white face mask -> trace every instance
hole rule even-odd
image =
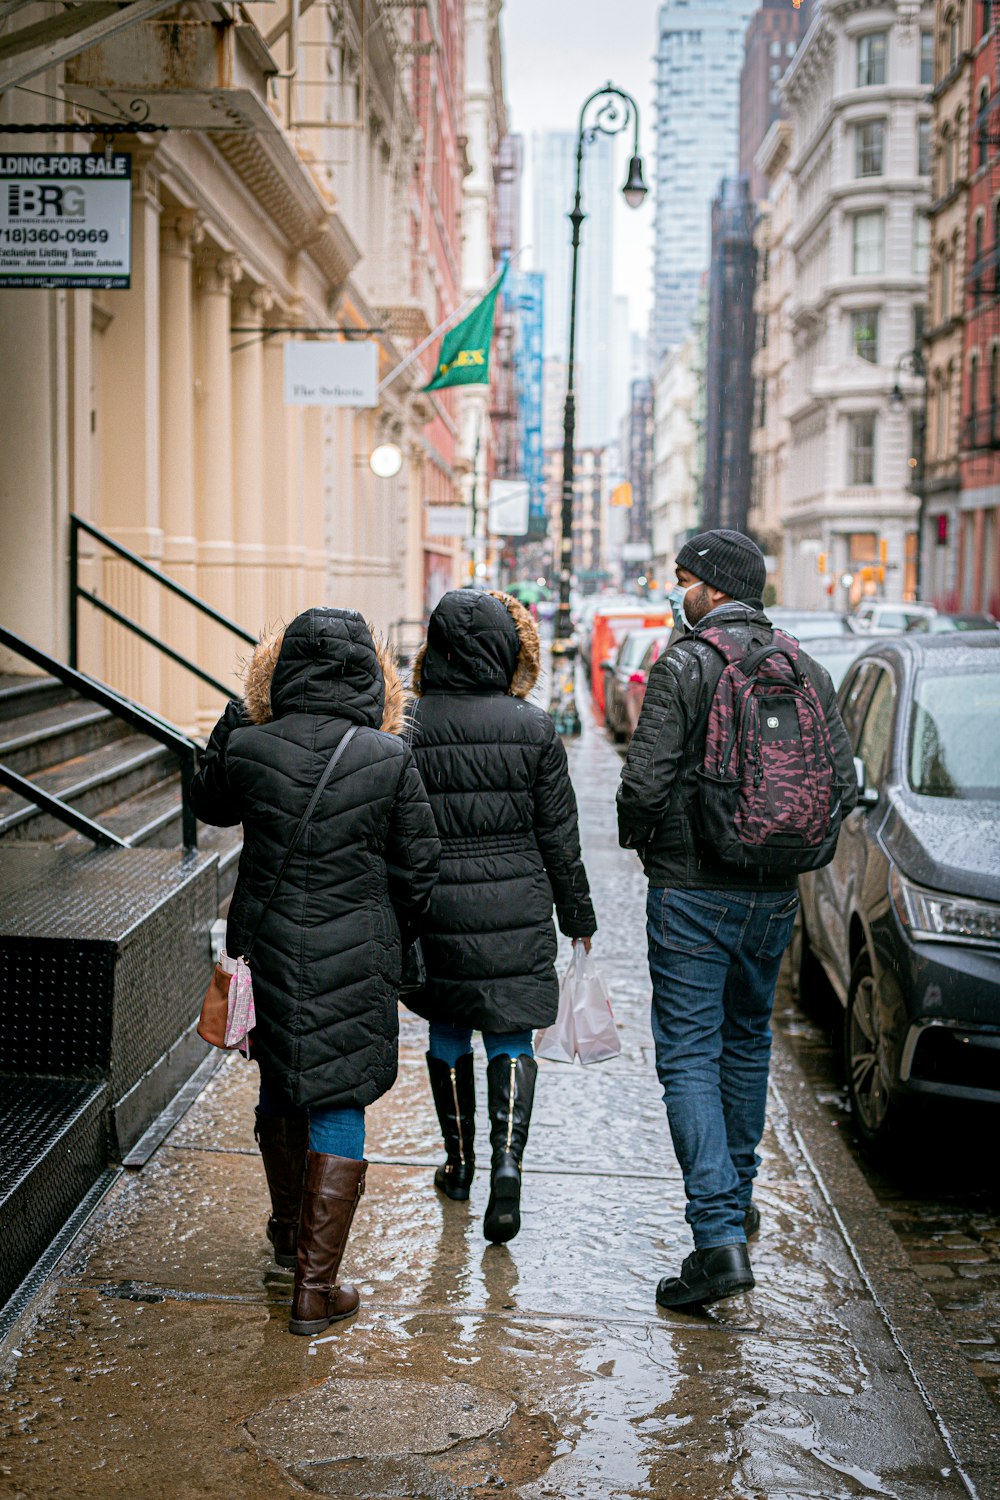
[[[693,624],[687,617],[684,606],[684,601],[688,592],[701,586],[699,580],[686,587],[679,583],[675,585],[668,595],[668,600],[674,617],[675,625],[679,625],[689,631],[693,629]]]

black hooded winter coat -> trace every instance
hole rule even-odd
[[[279,637],[260,643],[248,668],[245,703],[231,703],[212,735],[191,795],[197,815],[215,826],[243,823],[244,843],[228,920],[227,952],[242,955],[303,811],[334,751],[351,724],[360,726],[331,776],[261,925],[250,959],[257,1019],[251,1050],[268,1084],[296,1107],[366,1107],[388,1090],[396,1078],[401,951],[400,922],[411,923],[424,908],[437,875],[440,847],[430,809],[412,755],[397,733],[403,723],[404,694],[389,657],[379,653],[364,618],[352,611],[317,608],[299,615]]]
[[[597,926],[580,851],[576,805],[564,748],[546,712],[525,700],[539,674],[538,634],[529,613],[513,598],[469,590],[447,593],[430,617],[427,641],[415,661],[412,745],[442,842],[441,876],[419,926],[428,977],[426,990],[409,1004],[427,1019],[501,1033],[550,1025],[557,1014],[556,937],[552,917],[553,901],[562,931],[572,938],[592,935]]]

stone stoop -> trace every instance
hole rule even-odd
[[[0,1132],[0,1242],[16,1241],[20,1253],[2,1260],[0,1302],[22,1277],[24,1256],[42,1254],[65,1207],[71,1210],[110,1160],[120,1161],[207,1054],[194,1028],[211,972],[211,927],[218,910],[217,855],[149,849],[98,849],[12,843],[0,844],[0,1079],[12,1081],[2,1107],[15,1110],[7,1130]],[[13,1100],[19,1100],[25,1119],[19,1129]]]

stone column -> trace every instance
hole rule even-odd
[[[102,424],[100,494],[97,524],[138,555],[158,567],[162,553],[160,518],[159,217],[158,186],[149,147],[133,147],[132,266],[130,290],[113,293],[113,315],[104,332],[96,420]],[[160,709],[161,654],[112,621],[105,625],[104,672],[113,687],[151,708]],[[103,567],[103,594],[114,607],[158,638],[161,627],[162,590],[127,562],[108,556]]]
[[[193,593],[198,591],[195,498],[194,322],[193,251],[204,236],[196,214],[184,209],[165,211],[161,221],[160,298],[160,484],[164,571]],[[198,662],[198,614],[195,608],[165,591],[162,614],[164,642],[190,661]],[[167,661],[164,666],[164,711],[170,720],[191,731],[197,724],[198,683],[193,674]]]
[[[263,461],[265,502],[267,518],[267,583],[265,603],[267,623],[272,627],[289,622],[299,610],[305,594],[304,580],[305,550],[300,484],[300,459],[299,446],[301,409],[284,406],[284,351],[286,335],[267,340],[263,355],[264,407],[264,448]],[[287,310],[274,317],[276,323],[288,322]]]
[[[238,261],[216,249],[204,249],[198,261],[195,354],[195,470],[198,594],[232,620],[235,608],[235,557],[233,499],[231,314],[231,289],[239,269]],[[199,624],[199,665],[239,692],[242,647],[226,629],[203,618]],[[211,728],[223,705],[211,688],[199,689],[199,725],[204,732]]]
[[[259,634],[266,620],[264,568],[267,554],[265,543],[264,427],[264,341],[260,332],[242,332],[233,334],[232,373],[233,490],[236,555],[235,619],[245,628]],[[241,282],[233,302],[235,327],[259,330],[272,303],[270,291]]]

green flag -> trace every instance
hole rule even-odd
[[[439,355],[436,374],[423,390],[430,391],[452,386],[489,383],[489,358],[493,335],[496,301],[506,273],[506,263],[498,280],[468,316],[444,336]]]

